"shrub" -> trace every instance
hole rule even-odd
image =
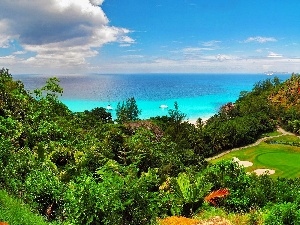
[[[26,195],[26,199],[37,204],[37,207],[40,213],[44,215],[49,219],[53,219],[60,215],[61,213],[63,202],[62,195],[64,187],[62,183],[58,179],[49,169],[50,168],[42,168],[35,170],[28,174],[25,183]]]
[[[152,221],[156,220],[157,216],[164,212],[162,201],[155,189],[157,186],[157,177],[154,170],[142,174],[139,179],[137,175],[137,170],[134,166],[124,167],[111,160],[107,162],[105,166],[101,167],[97,172],[96,178],[86,174],[81,176],[70,182],[65,197],[66,202],[65,207],[68,221],[75,224],[148,224]]]
[[[265,221],[265,225],[296,225],[300,224],[300,215],[299,206],[293,203],[281,203],[283,204],[278,204],[272,207],[267,214]]]

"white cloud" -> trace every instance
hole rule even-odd
[[[123,36],[117,41],[119,42],[121,47],[128,47],[135,43],[135,40],[128,36]]]
[[[26,51],[17,51],[12,54],[14,55],[19,55],[26,54]]]
[[[90,0],[90,3],[94,5],[103,5],[101,4],[105,1],[103,0]]]
[[[299,66],[300,62],[300,58],[289,58],[279,57],[275,58],[261,57],[242,57],[235,55],[220,54],[216,55],[207,55],[196,58],[188,58],[184,57],[180,58],[162,57],[151,58],[151,59],[144,57],[140,59],[136,56],[135,60],[123,61],[119,61],[109,64],[99,64],[98,70],[109,72],[131,73],[152,72],[162,73],[163,72],[172,73],[170,72],[179,73],[262,73],[269,70],[276,71],[286,71],[290,73],[295,72],[300,72]]]
[[[218,54],[216,57],[216,58],[218,61],[222,61],[229,60],[237,58],[229,55],[222,54]]]
[[[199,52],[203,49],[202,48],[196,47],[186,47],[188,48],[184,48],[182,51],[182,52],[187,53],[192,53]]]
[[[271,42],[275,42],[278,40],[273,37],[265,37],[257,36],[255,37],[250,37],[244,41],[244,43],[255,42],[262,43]]]
[[[266,57],[271,58],[281,58],[284,57],[280,54],[275,53],[273,52],[269,52],[269,55]]]
[[[126,55],[122,56],[122,58],[127,59],[139,59],[144,58],[144,55],[132,54],[130,55]]]
[[[15,56],[11,55],[6,56],[0,57],[0,59],[4,60],[8,60],[15,59]]]
[[[8,21],[5,19],[1,19],[1,16],[0,18],[0,48],[8,48],[9,46],[9,42],[12,37],[12,35],[10,31],[9,33],[9,28]]]
[[[212,41],[202,42],[202,46],[209,47],[214,47],[218,46],[219,43],[221,43],[221,41],[214,40],[210,40]]]
[[[86,58],[95,56],[99,53],[95,51],[105,44],[113,42],[117,42],[126,45],[133,44],[135,41],[129,36],[130,30],[118,27],[110,26],[109,21],[102,9],[99,5],[103,4],[103,0],[23,0],[21,1],[1,0],[0,27],[0,48],[8,47],[11,40],[17,41],[25,51],[34,53],[32,57],[25,62],[32,65],[48,65],[49,67],[70,66],[87,65]]]
[[[210,51],[215,50],[214,48],[202,47],[187,47],[189,48],[184,48],[182,51],[185,53],[193,53],[203,51]]]

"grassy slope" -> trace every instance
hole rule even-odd
[[[213,163],[223,160],[227,160],[236,157],[243,161],[251,161],[254,165],[245,169],[249,172],[259,168],[274,169],[275,171],[274,177],[281,176],[279,177],[294,178],[300,176],[300,148],[298,147],[281,144],[268,144],[264,142],[256,146],[247,148],[227,154],[217,159],[210,161]],[[287,135],[273,139],[272,140],[288,142],[295,142],[299,143],[300,141],[298,137]]]
[[[46,223],[43,217],[37,215],[30,211],[29,207],[25,205],[18,199],[13,198],[9,196],[7,192],[3,190],[0,190],[0,222],[8,222],[8,224],[13,225],[48,225],[52,223]]]

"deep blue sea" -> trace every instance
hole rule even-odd
[[[142,112],[140,118],[144,119],[149,117],[167,115],[169,109],[173,109],[175,100],[179,106],[179,110],[187,115],[187,119],[194,120],[200,117],[206,119],[218,112],[219,108],[224,104],[228,102],[233,102],[237,100],[241,91],[250,91],[257,82],[273,77],[262,74],[111,74],[107,75],[99,74],[94,74],[90,75],[63,75],[57,76],[60,80],[60,84],[64,89],[63,96],[59,98],[73,111],[79,111],[90,110],[96,107],[107,107],[109,104],[114,109],[116,108],[118,102],[122,102],[131,97],[135,97],[139,108]],[[45,83],[48,77],[44,75],[30,75],[14,75],[13,78],[21,80],[24,84],[26,89],[31,90],[42,87]],[[283,81],[291,76],[287,74],[276,74]],[[163,109],[159,107],[166,104],[169,108]],[[113,117],[115,117],[115,110],[112,111]]]

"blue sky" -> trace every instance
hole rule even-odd
[[[171,73],[258,73],[269,71],[299,72],[300,66],[300,0],[216,0],[212,1],[204,0],[101,0],[2,0],[0,11],[0,66],[8,68],[14,73],[36,73],[53,74],[62,73],[66,74],[81,73],[156,73],[160,72]]]

